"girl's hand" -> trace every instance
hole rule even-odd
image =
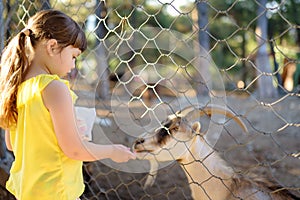
[[[112,154],[110,158],[114,161],[117,162],[126,162],[130,160],[131,159],[136,159],[136,154],[130,151],[130,148],[127,147],[123,145],[119,144],[114,144],[112,145],[111,146],[112,150]]]

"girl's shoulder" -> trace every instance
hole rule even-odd
[[[39,82],[40,90],[43,90],[47,85],[53,81],[58,81],[65,84],[70,90],[69,82],[66,80],[62,79],[58,76],[56,75],[46,74],[42,74],[37,76],[37,79],[39,79]]]
[[[68,81],[60,78],[60,77],[56,75],[46,74],[41,74],[36,76],[35,76],[28,79],[21,83],[19,87],[19,92],[18,99],[21,100],[23,99],[23,101],[43,92],[47,86],[51,83],[58,83],[57,85],[65,86],[67,89],[71,94],[73,100],[74,102],[77,98],[76,94],[70,89],[70,86]]]
[[[48,110],[61,110],[60,108],[64,107],[68,107],[69,105],[74,104],[77,98],[77,95],[69,88],[68,84],[65,84],[65,80],[59,79],[56,78],[52,79],[54,77],[46,77],[44,81],[46,86],[45,89],[41,92],[42,94],[43,102],[45,106]],[[53,81],[49,81],[49,79],[51,80]]]
[[[39,90],[42,91],[51,83],[51,89],[48,86],[48,90],[49,89],[52,90],[53,94],[57,94],[58,97],[60,92],[65,93],[70,93],[70,94],[72,98],[73,102],[75,102],[77,98],[77,96],[70,88],[70,86],[69,81],[62,79],[58,76],[56,75],[45,74],[41,75],[38,75],[40,76],[36,78],[39,79]]]

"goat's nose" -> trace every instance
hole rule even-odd
[[[145,139],[144,141],[144,138],[138,138],[135,142],[136,145],[144,143]]]

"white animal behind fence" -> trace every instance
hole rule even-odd
[[[214,150],[207,141],[205,133],[201,132],[201,126],[198,121],[193,122],[197,116],[206,115],[210,116],[214,114],[223,114],[237,122],[245,132],[247,129],[243,122],[230,110],[215,105],[211,105],[200,109],[192,107],[189,107],[172,115],[169,115],[166,121],[162,123],[163,127],[154,131],[154,133],[149,133],[136,140],[133,147],[139,158],[148,160],[152,163],[159,161],[165,161],[178,160],[188,179],[194,200],[204,200],[208,199],[217,200],[239,199],[260,200],[267,200],[271,199],[280,200],[299,199],[277,184],[263,178],[250,178],[237,174]],[[153,169],[151,173],[155,173]],[[151,184],[149,180],[147,184]]]

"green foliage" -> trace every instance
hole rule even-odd
[[[165,1],[137,0],[113,0],[104,2],[107,9],[107,13],[101,13],[102,17],[101,22],[104,26],[107,32],[106,38],[100,40],[108,51],[109,65],[113,71],[119,64],[126,67],[132,67],[144,64],[147,62],[153,63],[158,62],[165,62],[171,66],[179,66],[187,64],[189,62],[181,57],[191,57],[192,51],[183,46],[181,51],[179,47],[168,59],[160,49],[160,45],[164,45],[172,39],[176,40],[176,36],[174,36],[169,32],[164,33],[164,30],[171,31],[176,31],[191,38],[189,40],[196,40],[198,36],[196,3],[189,1],[183,6],[178,9],[176,16],[168,11],[174,8],[168,3],[162,3]],[[208,17],[209,21],[207,25],[210,41],[210,52],[215,63],[222,70],[226,70],[232,77],[237,75],[241,76],[241,70],[245,65],[250,66],[249,62],[244,63],[239,60],[241,58],[254,59],[257,47],[256,44],[255,31],[257,19],[257,13],[258,2],[254,0],[212,0],[207,2],[208,6]],[[285,1],[275,0],[268,1],[266,13],[268,17],[269,27],[268,31],[270,40],[274,41],[277,60],[281,62],[284,56],[288,56],[291,58],[296,58],[296,50],[300,45],[300,0],[287,0]],[[53,8],[61,10],[65,12],[85,27],[89,44],[89,50],[94,54],[94,50],[99,44],[99,38],[96,32],[99,27],[95,20],[92,31],[87,29],[88,23],[88,17],[95,16],[95,11],[97,7],[97,1],[88,0],[84,1],[74,0],[51,0],[50,4]],[[21,3],[16,0],[11,0],[4,11],[4,16],[8,16],[8,8],[10,8],[12,13],[11,17],[6,19],[10,22],[6,37],[10,38],[10,30],[21,30],[28,18],[41,8],[41,1],[32,1],[26,0]],[[130,48],[134,48],[136,52],[131,52],[124,54],[122,58],[115,57],[115,52]],[[128,60],[128,63],[120,63],[123,59]],[[121,39],[125,40],[125,44],[120,44]],[[157,28],[162,31],[160,32],[150,28]],[[96,56],[88,56],[92,59],[96,59]],[[285,49],[285,55],[280,52]],[[168,34],[168,41],[164,34]],[[148,49],[147,45],[152,47]]]

